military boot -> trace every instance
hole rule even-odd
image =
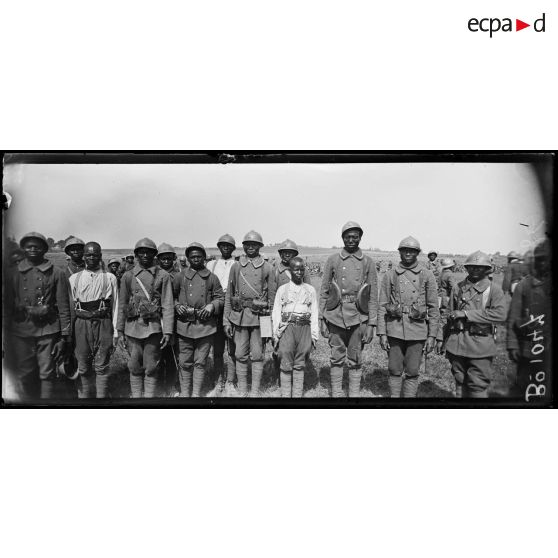
[[[349,397],[355,398],[360,396],[360,391],[361,377],[362,375],[360,367],[355,369],[349,369]]]
[[[418,384],[419,380],[418,376],[405,376],[403,381],[402,392],[402,398],[417,398]]]
[[[390,374],[388,381],[390,389],[390,396],[393,398],[397,398],[401,397],[402,380],[403,382],[402,376],[397,376]]]
[[[251,386],[250,397],[260,397],[260,388],[261,380],[263,372],[263,361],[257,362],[252,362],[252,382]]]
[[[343,396],[342,384],[343,376],[343,367],[335,366],[331,366],[330,370],[331,392],[331,397],[337,398]]]

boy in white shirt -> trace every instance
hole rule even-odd
[[[306,359],[317,342],[319,333],[317,296],[314,287],[304,282],[305,265],[303,259],[295,256],[290,262],[291,280],[277,290],[272,316],[274,343],[280,358],[281,380],[281,393],[283,397],[302,397]]]

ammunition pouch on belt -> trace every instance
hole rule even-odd
[[[331,311],[338,307],[341,302],[342,294],[341,296],[341,291],[335,280],[332,280],[330,284],[329,293],[326,302],[325,306],[326,310]]]
[[[395,303],[387,303],[385,306],[386,311],[388,316],[391,318],[397,319],[401,319],[403,314],[402,305],[397,302]]]
[[[231,296],[231,307],[233,311],[237,312],[241,312],[243,309],[242,300],[241,302],[241,297],[237,296]]]
[[[25,317],[27,317],[32,321],[35,326],[39,327],[43,327],[54,322],[58,317],[58,312],[56,307],[41,304],[33,306],[25,306],[23,309]]]
[[[370,284],[365,283],[359,290],[356,297],[356,304],[357,308],[361,313],[368,314],[369,308],[369,304],[371,287]]]
[[[310,325],[311,321],[311,313],[301,314],[296,314],[282,313],[281,316],[282,323],[292,323],[300,325]]]
[[[161,307],[157,302],[153,302],[145,300],[139,303],[139,316],[145,321],[159,321],[161,318]]]
[[[494,327],[492,324],[488,324],[476,323],[472,322],[467,324],[467,328],[470,335],[475,336],[479,336],[486,337],[494,335]]]
[[[112,318],[111,304],[109,300],[101,299],[96,301],[84,302],[77,301],[75,305],[75,313],[77,318],[88,320]]]
[[[427,316],[427,312],[426,307],[422,306],[418,306],[413,303],[409,309],[409,318],[415,321],[422,321],[426,320]]]
[[[267,314],[268,306],[268,302],[264,300],[256,299],[252,299],[252,304],[251,309],[254,314],[258,315],[262,315]]]
[[[186,323],[192,323],[196,321],[197,313],[196,309],[194,307],[190,307],[185,305],[186,310],[185,314],[181,316],[177,314],[177,320]]]
[[[249,298],[238,296],[231,296],[231,307],[233,311],[240,312],[246,308],[250,308],[253,313],[257,315],[263,315],[267,313],[268,307],[268,303],[267,301],[254,298]]]

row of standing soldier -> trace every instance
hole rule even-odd
[[[318,339],[318,331],[328,340],[331,351],[331,396],[341,398],[344,364],[348,363],[348,397],[360,396],[362,349],[378,333],[381,347],[388,353],[389,386],[392,397],[416,397],[422,355],[435,351],[448,357],[459,397],[487,397],[496,350],[495,327],[506,319],[506,301],[503,291],[491,281],[492,261],[480,251],[470,255],[464,263],[468,276],[456,284],[447,261],[442,261],[442,270],[430,256],[426,265],[418,261],[420,243],[410,236],[399,243],[400,262],[386,272],[379,286],[375,264],[358,248],[364,231],[356,222],[349,222],[342,228],[343,250],[327,258],[318,304],[315,289],[307,282],[296,244],[287,240],[280,249],[281,261],[273,268],[261,258],[262,236],[252,230],[243,239],[244,254],[237,261],[231,257],[236,245],[230,234],[220,238],[218,244],[222,257],[205,266],[206,252],[200,243],[190,243],[185,252],[190,267],[175,268],[176,253],[170,245],[157,246],[148,238],[139,241],[119,286],[115,274],[104,272],[100,244],[70,238],[65,249],[71,260],[63,272],[46,259],[47,241],[40,233],[27,233],[19,242],[25,255],[8,281],[6,322],[19,392],[23,397],[32,392],[29,383],[40,377],[40,397],[52,398],[55,375],[64,368],[56,365],[69,353],[76,361],[79,397],[107,397],[110,357],[117,342],[127,353],[132,397],[153,397],[160,393],[160,370],[176,368],[180,396],[200,396],[209,352],[213,346],[215,369],[220,375],[219,382],[227,394],[259,396],[266,336],[273,339],[275,361],[283,396],[301,397],[306,360]],[[548,244],[543,242],[535,251],[533,268],[527,279],[513,281],[514,294],[508,321],[508,347],[510,358],[518,364],[517,390],[525,389],[527,332],[520,323],[535,308],[548,314],[550,292]],[[167,373],[166,392],[173,391],[176,378]],[[228,348],[228,363],[224,367],[224,352]],[[548,318],[544,332],[551,331]],[[252,379],[249,390],[249,367]]]

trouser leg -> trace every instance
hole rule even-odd
[[[280,362],[280,388],[282,397],[290,398],[292,394],[293,366],[296,347],[295,331],[297,327],[293,324],[289,324],[280,338],[276,353],[276,358],[274,362],[274,366]]]
[[[91,398],[95,397],[95,379],[93,369],[93,364],[95,341],[93,329],[93,323],[89,320],[85,320],[77,317],[74,323],[74,354],[77,361],[79,375],[77,379],[78,395],[79,398]]]
[[[13,336],[11,340],[14,362],[13,378],[15,391],[18,396],[24,398],[34,398],[40,396],[40,384],[39,371],[36,353],[36,338],[32,337],[25,337]]]
[[[144,397],[151,398],[156,396],[159,382],[159,375],[161,355],[161,350],[160,345],[162,337],[162,333],[156,333],[149,336],[145,341],[143,356],[143,362],[145,371],[144,386]]]
[[[304,373],[304,369],[294,369],[292,375],[292,398],[303,398]]]
[[[282,398],[283,397],[288,398],[292,397],[292,392],[293,372],[286,371],[280,370],[281,381],[280,388]]]
[[[248,392],[248,363],[250,352],[250,339],[248,327],[235,326],[234,338],[235,346],[236,370],[238,381],[238,390],[241,397],[246,396]]]
[[[362,338],[367,324],[362,324],[349,329],[349,340],[347,350],[347,356],[349,367],[349,397],[360,397],[361,370],[361,358],[363,346]]]
[[[330,367],[331,389],[331,396],[336,398],[343,396],[342,384],[343,376],[343,368],[347,352],[347,345],[349,340],[346,329],[328,323],[330,334],[328,341],[331,349]]]
[[[405,348],[404,362],[405,370],[405,375],[402,388],[402,398],[416,398],[418,390],[420,365],[423,353],[424,341],[405,341]]]
[[[263,342],[261,336],[261,332],[259,327],[251,327],[249,333],[250,357],[252,364],[252,381],[250,393],[250,397],[258,397],[260,394],[260,387],[263,370]]]
[[[234,339],[229,339],[228,337],[227,342],[227,350],[228,354],[227,369],[227,382],[233,383],[236,379],[236,361],[235,352],[236,348]]]
[[[113,341],[114,337],[114,332],[111,318],[107,318],[99,322],[98,329],[98,343],[93,362],[93,368],[96,379],[96,398],[104,398],[108,397],[108,385],[110,373],[110,358],[114,351]]]
[[[205,337],[199,338],[194,340],[194,359],[193,382],[193,388],[192,397],[200,397],[205,374],[208,356],[210,351],[213,339],[213,334]]]
[[[213,337],[213,372],[212,383],[216,385],[221,378],[221,383],[223,383],[226,373],[224,360],[224,356],[226,344],[226,336],[222,324],[222,315],[219,315],[217,319],[217,330]]]
[[[472,359],[468,359],[468,367],[466,379],[467,388],[469,393],[469,397],[474,398],[488,398],[488,389],[490,385],[492,377],[492,358],[474,358]]]
[[[390,347],[388,355],[388,367],[389,377],[388,381],[390,389],[390,396],[393,398],[397,398],[401,397],[402,385],[403,380],[402,376],[404,368],[404,352],[405,348],[403,340],[393,337],[388,337],[388,340]]]
[[[194,356],[195,348],[193,339],[178,335],[179,359],[179,367],[180,397],[191,397],[194,362]]]
[[[128,367],[130,375],[131,398],[140,398],[143,396],[144,384],[143,351],[144,340],[135,338],[127,335],[127,343],[130,354],[128,362]]]
[[[295,347],[293,363],[292,386],[292,396],[296,398],[301,398],[303,393],[304,376],[306,368],[307,359],[312,349],[312,342],[311,329],[310,325],[294,325],[293,334],[295,343]]]
[[[41,399],[53,398],[54,393],[55,382],[56,376],[56,364],[52,355],[53,348],[60,338],[59,334],[37,337],[36,346],[36,350],[37,360],[41,382]]]
[[[467,392],[466,387],[464,390],[464,386],[466,371],[466,363],[464,357],[460,357],[447,352],[447,356],[450,362],[451,370],[454,377],[456,384],[456,398],[463,398],[467,397]]]

